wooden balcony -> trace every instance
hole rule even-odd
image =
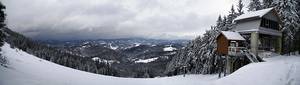
[[[228,55],[231,56],[241,56],[246,55],[241,51],[245,50],[245,47],[228,47]]]

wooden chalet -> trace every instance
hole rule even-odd
[[[239,16],[235,19],[234,18],[235,27],[233,30],[229,31],[221,31],[221,32],[217,37],[217,53],[224,58],[225,62],[224,66],[226,70],[224,72],[225,75],[233,72],[244,65],[245,65],[252,62],[260,62],[263,60],[259,57],[259,53],[262,53],[267,51],[274,52],[280,54],[282,49],[282,34],[280,26],[281,21],[277,13],[274,9],[275,8],[267,8],[269,9],[265,9],[252,12],[249,12]]]
[[[277,13],[274,8],[267,8],[269,9],[265,9],[252,12],[246,13],[237,17],[234,21],[236,24],[235,30],[234,28],[233,31],[239,32],[246,40],[249,45],[250,43],[250,51],[257,56],[260,53],[267,51],[274,52],[280,54],[282,49],[282,34],[280,26],[281,21]]]

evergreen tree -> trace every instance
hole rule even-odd
[[[275,3],[277,5],[276,9],[278,10],[280,16],[283,23],[282,30],[284,33],[284,47],[288,47],[284,49],[287,52],[291,52],[294,48],[294,46],[292,45],[298,44],[293,42],[296,36],[296,32],[299,30],[300,26],[300,22],[299,17],[297,13],[297,9],[298,3],[297,4],[296,0],[279,0],[279,1]]]
[[[274,2],[273,0],[263,0],[263,8],[266,9],[264,8],[269,8],[274,7],[273,1]]]
[[[221,29],[223,31],[227,29],[227,24],[226,26],[227,20],[227,16],[223,16],[223,23],[222,21],[223,25],[223,26],[218,29]]]
[[[3,44],[3,40],[5,36],[3,32],[1,31],[2,29],[5,25],[5,15],[4,11],[5,7],[2,3],[1,1],[0,3],[0,30],[1,28],[0,33],[0,46],[4,45]]]
[[[5,27],[5,21],[4,23],[5,19],[5,15],[4,11],[5,7],[2,3],[1,1],[0,4],[0,27],[1,29],[4,25]]]
[[[255,11],[259,10],[263,8],[261,2],[258,0],[251,0],[248,6],[248,11]]]
[[[299,17],[300,15],[300,0],[297,0],[298,5],[296,5],[297,7],[297,9],[298,13],[297,11]]]
[[[243,0],[239,0],[237,7],[237,14],[240,15],[244,14],[244,13],[243,9],[244,5],[242,1]]]
[[[0,3],[0,46],[3,46],[3,42],[5,37],[5,35],[2,30],[2,29],[5,25],[4,20],[5,22],[5,15],[4,11],[5,7],[2,3],[1,1]],[[6,66],[6,65],[8,62],[5,56],[2,56],[0,53],[0,65],[2,66]],[[1,52],[1,48],[0,50]]]
[[[234,6],[233,4],[229,13],[229,15],[235,15],[236,17],[236,13],[237,14],[235,10]]]
[[[230,12],[229,10],[229,15],[227,17],[225,27],[225,31],[233,29],[233,20],[238,16],[238,12],[237,14],[233,5],[232,6]]]
[[[215,27],[220,28],[223,27],[224,24],[222,18],[220,14],[217,21],[217,26]],[[220,30],[221,29],[219,29],[219,30]]]
[[[144,73],[143,78],[150,78],[150,75],[148,69],[146,69]]]

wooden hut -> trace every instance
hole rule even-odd
[[[241,52],[239,51],[243,49],[245,45],[244,44],[245,40],[238,32],[224,31],[220,31],[222,32],[218,35],[217,40],[217,53],[221,55],[229,55],[236,56],[240,55]]]

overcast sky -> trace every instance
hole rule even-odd
[[[34,39],[41,39],[46,40],[50,39],[63,40],[86,39],[115,38],[126,38],[135,37],[161,39],[192,39],[199,35],[203,34],[205,30],[210,29],[210,26],[215,24],[215,22],[219,14],[226,15],[233,4],[238,0],[3,0],[3,4],[8,8],[6,10],[8,27],[13,30],[23,34]]]

